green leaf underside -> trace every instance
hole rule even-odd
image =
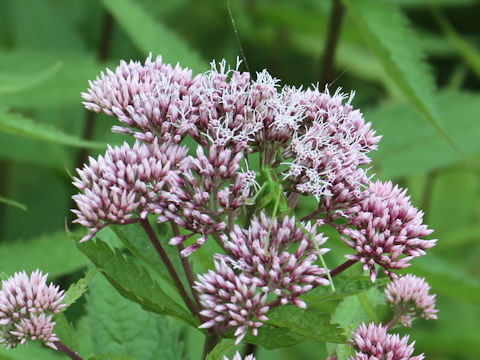
[[[128,300],[117,293],[104,277],[95,277],[90,284],[90,290],[87,295],[87,316],[95,359],[126,359],[151,360],[161,359],[168,360],[180,360],[183,345],[180,339],[180,327],[167,317],[146,312],[137,304]],[[111,354],[120,354],[115,356]]]
[[[366,119],[372,122],[376,131],[384,136],[378,150],[371,153],[374,165],[379,167],[380,175],[384,178],[393,178],[420,174],[456,163],[460,160],[455,151],[439,137],[433,129],[420,121],[418,114],[407,104],[380,107],[375,110],[365,112]],[[439,108],[445,119],[445,129],[460,147],[465,155],[470,156],[480,154],[480,113],[479,109],[480,95],[463,92],[442,92],[437,97]]]
[[[187,43],[172,31],[167,28],[162,24],[154,19],[147,10],[142,8],[138,3],[131,0],[102,0],[103,4],[133,41],[137,48],[146,55],[151,52],[155,55],[161,54],[164,62],[174,64],[182,60],[182,66],[187,66],[198,72],[205,72],[208,68],[208,64],[200,56],[196,51],[189,47]]]
[[[461,153],[461,151],[449,134],[440,123],[439,113],[434,97],[435,87],[434,80],[431,74],[431,70],[425,61],[424,57],[414,33],[411,29],[407,19],[397,8],[379,0],[342,0],[346,7],[352,14],[358,25],[358,29],[364,36],[365,41],[391,78],[406,97],[417,109],[450,144],[455,150]]]
[[[122,296],[141,305],[145,310],[164,315],[170,315],[196,328],[199,324],[197,319],[192,317],[184,308],[167,295],[151,277],[146,269],[135,264],[135,262],[123,255],[118,249],[112,250],[107,244],[97,237],[96,241],[90,240],[86,242],[77,244],[78,247],[96,266],[105,270],[104,274],[110,282]]]
[[[24,211],[27,211],[27,206],[17,201],[0,196],[0,203],[2,203],[11,206],[16,207]]]
[[[40,84],[56,73],[62,65],[61,61],[56,63],[44,70],[37,73],[31,74],[22,74],[0,73],[0,94],[11,93],[15,93],[29,88],[34,87]]]
[[[74,135],[68,134],[61,130],[47,124],[36,122],[18,113],[9,112],[7,108],[3,107],[0,107],[0,131],[14,135],[65,145],[76,147],[84,147],[102,149],[106,146],[100,143],[84,140]]]

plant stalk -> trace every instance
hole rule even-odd
[[[322,68],[320,72],[322,74],[320,78],[320,84],[323,86],[331,85],[333,79],[334,69],[335,55],[343,19],[344,17],[345,9],[340,0],[333,0],[329,26],[327,36],[327,41],[326,41],[321,64]]]
[[[83,358],[79,356],[79,355],[66,345],[59,341],[55,341],[54,343],[55,345],[58,349],[59,350],[74,360],[83,360]]]
[[[205,360],[208,355],[213,349],[221,340],[221,339],[216,332],[211,331],[207,334],[205,339],[204,346],[201,359]]]
[[[146,232],[150,239],[157,252],[165,264],[169,273],[171,276],[180,294],[186,305],[190,311],[194,316],[198,316],[197,308],[186,291],[175,269],[163,247],[157,237],[154,231],[149,222],[148,218],[140,220],[140,223]]]

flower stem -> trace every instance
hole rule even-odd
[[[146,232],[155,248],[157,252],[163,261],[166,266],[168,271],[172,278],[180,294],[186,305],[190,311],[194,316],[198,316],[197,308],[186,291],[175,269],[168,256],[157,237],[147,218],[140,220],[140,223]]]
[[[344,17],[345,9],[343,5],[340,0],[333,0],[332,8],[330,17],[330,21],[328,31],[328,35],[323,54],[322,65],[322,69],[321,73],[320,84],[324,86],[330,84],[333,78],[335,55],[341,28],[343,17]]]
[[[179,254],[190,288],[193,295],[198,305],[200,306],[200,300],[198,292],[195,290],[194,286],[195,282],[193,273],[192,268],[187,258],[184,257]],[[180,236],[180,231],[177,224],[172,221],[171,224],[172,229],[174,236]],[[182,242],[177,246],[180,253],[183,249],[184,251],[184,246]]]
[[[396,324],[399,318],[403,315],[403,311],[400,311],[396,313],[390,322],[386,324],[386,328],[389,330]]]
[[[208,355],[213,349],[221,340],[217,333],[212,331],[207,334],[205,339],[204,346],[201,359],[205,360]]]
[[[75,360],[83,360],[83,358],[79,356],[79,355],[66,345],[59,341],[55,341],[54,343],[57,348],[72,359]]]
[[[340,265],[331,271],[330,272],[330,276],[333,277],[339,274],[353,265],[358,261],[356,260],[349,260],[344,263]]]

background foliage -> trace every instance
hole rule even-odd
[[[41,268],[65,288],[84,275],[89,261],[64,234],[64,225],[72,220],[70,198],[74,191],[69,174],[82,164],[88,154],[103,152],[105,143],[118,144],[122,138],[109,132],[113,121],[102,115],[94,116],[82,108],[80,94],[105,66],[112,68],[122,59],[143,60],[149,52],[162,55],[167,62],[180,63],[198,72],[207,71],[209,60],[225,58],[233,65],[239,52],[225,0],[83,0],[0,0],[0,190],[0,270],[10,275],[15,271]],[[472,0],[397,0],[388,2],[377,0],[343,0],[346,11],[337,48],[332,89],[356,90],[355,105],[384,137],[374,157],[373,172],[383,179],[392,179],[403,186],[408,186],[414,203],[425,211],[426,219],[439,243],[425,258],[414,262],[409,271],[427,278],[438,298],[439,321],[422,322],[418,320],[410,333],[418,352],[425,352],[429,359],[480,359],[480,200],[480,50],[480,31],[478,23],[479,3]],[[265,68],[284,83],[307,86],[321,80],[324,73],[322,63],[331,10],[331,1],[304,0],[288,1],[258,0],[231,0],[231,9],[250,69],[257,72]],[[79,338],[78,345],[85,357],[99,352],[119,352],[119,347],[131,358],[145,359],[153,352],[160,353],[163,344],[177,344],[178,351],[161,353],[162,359],[199,358],[202,337],[194,330],[185,330],[180,321],[144,314],[138,305],[120,298],[101,276],[95,276],[87,301],[79,300],[67,313]],[[331,348],[312,339],[290,347],[273,351],[259,350],[258,358],[323,359]],[[0,350],[0,359],[55,359],[63,356],[33,345],[13,351]],[[361,297],[349,297],[341,303],[334,315],[339,324],[360,320]],[[321,295],[311,300],[314,306],[330,306]],[[363,294],[374,299],[377,295],[371,290]],[[156,328],[155,332],[144,333],[144,328]]]

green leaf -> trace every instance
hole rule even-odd
[[[88,289],[88,285],[91,280],[97,273],[102,271],[102,269],[96,268],[88,273],[87,275],[79,280],[75,283],[71,285],[65,294],[65,297],[62,303],[66,304],[66,309],[82,296]]]
[[[432,254],[430,254],[423,259],[413,264],[408,268],[408,272],[425,278],[430,285],[433,293],[440,293],[454,299],[460,300],[477,305],[480,303],[480,282],[470,276],[461,268],[457,265]]]
[[[230,339],[223,339],[220,343],[216,345],[212,351],[207,355],[206,360],[223,360],[225,355],[230,350],[235,347],[235,341]]]
[[[113,252],[108,245],[97,237],[96,241],[90,240],[83,243],[77,243],[78,248],[98,267],[105,270],[104,274],[110,282],[117,290],[120,294],[130,300],[139,304],[146,310],[156,313],[170,315],[196,328],[199,324],[197,319],[192,317],[182,306],[177,303],[163,291],[159,285],[153,280],[148,272],[144,267],[140,267],[131,259],[126,257],[116,248]]]
[[[102,149],[106,146],[101,143],[84,140],[74,135],[68,134],[59,129],[47,124],[40,123],[26,117],[19,113],[10,112],[7,108],[0,107],[0,132],[2,132],[19,136],[58,144],[76,147],[88,147],[93,148]]]
[[[55,63],[61,63],[62,65],[57,71],[37,86],[23,89],[20,97],[17,93],[4,93],[0,98],[0,104],[10,108],[56,108],[60,106],[73,105],[79,108],[81,100],[80,93],[88,87],[87,79],[94,79],[98,74],[99,70],[108,66],[112,67],[112,64],[101,64],[97,62],[94,54],[70,52],[59,52],[36,49],[23,50],[5,51],[0,52],[0,69],[22,69],[22,72],[29,73],[39,72]]]
[[[60,313],[56,315],[54,319],[56,323],[54,330],[55,333],[62,343],[66,345],[74,351],[78,353],[79,349],[78,342],[76,338],[72,323],[68,322],[68,321],[64,313]]]
[[[447,38],[456,49],[465,61],[478,77],[480,77],[480,52],[466,41],[465,41],[463,37],[458,34],[448,20],[438,8],[432,6],[432,11],[435,19],[440,26]]]
[[[389,75],[404,95],[433,126],[455,149],[461,153],[458,147],[441,125],[434,97],[435,86],[431,71],[426,62],[415,35],[409,27],[408,20],[399,9],[381,0],[342,0],[346,7],[352,14],[358,26],[359,31],[364,35],[364,39]]]
[[[187,43],[173,32],[157,21],[144,9],[137,3],[131,0],[101,0],[106,8],[114,17],[118,23],[130,37],[138,49],[146,55],[151,52],[154,54],[161,54],[164,61],[174,64],[180,61],[183,66],[188,66],[197,72],[202,72],[208,69],[208,64],[200,57],[198,53],[190,48]]]
[[[36,139],[49,142],[76,147],[82,147],[103,149],[105,146],[104,144],[91,141],[84,140],[74,135],[68,134],[49,125],[36,122],[18,113],[9,112],[6,108],[0,106],[0,132],[3,132],[19,136]]]
[[[390,179],[395,177],[416,175],[453,164],[459,161],[458,154],[441,139],[437,135],[435,131],[425,123],[420,121],[419,115],[407,104],[399,104],[397,105],[379,107],[375,110],[365,111],[365,118],[372,123],[378,134],[384,135],[379,150],[371,153],[374,166],[378,166],[375,172],[385,179]],[[445,122],[445,129],[460,147],[466,156],[471,156],[480,153],[480,106],[480,95],[466,92],[442,92],[437,97],[440,111],[449,122]]]
[[[330,324],[330,319],[329,315],[321,313],[315,310],[309,309],[301,309],[292,305],[282,306],[273,309],[268,312],[268,316],[269,320],[266,324],[284,328],[288,328],[290,333],[321,341],[336,343],[343,343],[347,341],[346,335],[343,330],[335,324]]]
[[[281,328],[268,325],[265,325],[258,329],[258,335],[253,337],[252,332],[248,331],[243,341],[244,343],[248,343],[258,345],[270,350],[279,348],[288,347],[299,343],[305,339],[295,334],[290,333],[288,328]],[[227,337],[234,338],[233,331],[229,333],[228,332]]]
[[[111,285],[102,277],[95,277],[90,284],[90,290],[87,295],[87,320],[89,325],[94,353],[98,355],[103,354],[119,354],[140,360],[180,360],[183,345],[180,339],[180,327],[167,317],[149,313],[145,311],[137,304],[130,301],[119,295]],[[97,356],[98,359],[104,359]]]
[[[27,211],[27,207],[23,204],[14,200],[10,199],[0,196],[0,203],[16,207],[24,211]]]
[[[173,287],[176,287],[164,263],[158,255],[146,233],[140,224],[130,224],[127,226],[113,226],[112,229],[118,237],[132,254],[136,257],[141,259],[153,269],[160,277],[166,281]],[[183,269],[177,248],[167,243],[171,237],[171,232],[169,227],[165,224],[161,224],[161,232],[157,231],[158,238],[167,254],[175,269]],[[188,285],[184,271],[178,271],[179,276],[184,284],[183,286]]]
[[[31,74],[31,73],[12,74],[10,73],[0,73],[0,94],[11,93],[22,91],[22,90],[37,86],[57,72],[62,65],[61,61],[55,64],[40,72]]]
[[[53,278],[76,271],[85,266],[87,262],[84,256],[76,248],[74,244],[66,235],[63,231],[43,235],[23,241],[3,242],[0,246],[0,262],[2,270],[8,274],[12,274],[17,271],[24,270],[28,273],[40,268],[44,273],[49,273],[49,277]],[[14,256],[20,253],[22,257]]]
[[[115,354],[104,354],[95,356],[89,358],[89,360],[134,360],[136,359],[128,356]]]

